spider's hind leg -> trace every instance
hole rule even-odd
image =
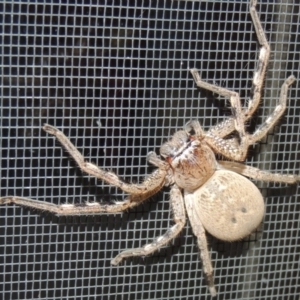
[[[272,173],[267,171],[261,170],[257,168],[250,166],[245,165],[237,162],[229,161],[218,161],[218,164],[222,166],[224,169],[229,170],[256,180],[259,180],[267,182],[276,182],[281,183],[294,184],[298,182],[300,182],[300,175],[288,174]]]
[[[88,202],[77,204],[62,204],[58,205],[38,200],[34,200],[29,198],[14,196],[0,197],[0,205],[13,204],[21,206],[39,210],[45,212],[52,213],[58,216],[62,216],[85,215],[92,215],[102,213],[115,213],[122,212],[135,206],[139,204],[143,201],[149,197],[140,198],[132,200],[129,196],[123,201],[116,202],[111,204],[103,204],[96,202]]]
[[[111,262],[114,266],[115,265],[119,264],[124,258],[136,256],[145,256],[150,254],[156,251],[160,248],[168,243],[179,234],[185,225],[186,221],[186,217],[184,204],[182,194],[179,188],[175,185],[172,185],[170,193],[170,204],[175,225],[174,225],[163,235],[155,239],[152,243],[144,245],[143,247],[126,250],[117,255]]]
[[[188,216],[193,232],[197,239],[198,246],[200,251],[200,255],[202,262],[203,268],[207,281],[208,286],[212,297],[216,296],[216,289],[214,285],[213,273],[213,269],[208,248],[207,239],[206,235],[205,230],[199,218],[196,213],[195,204],[195,199],[193,198],[193,194],[186,194],[185,197],[185,203]]]

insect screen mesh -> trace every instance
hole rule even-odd
[[[0,1],[1,41],[1,87],[0,110],[1,196],[17,195],[54,203],[83,203],[87,201],[105,201],[122,200],[124,196],[120,191],[81,172],[54,138],[41,130],[43,123],[48,123],[61,129],[81,151],[87,160],[114,171],[127,181],[137,182],[155,169],[147,164],[146,154],[153,150],[158,153],[160,145],[189,120],[198,118],[206,130],[232,113],[227,100],[204,90],[197,89],[188,69],[193,67],[200,69],[202,78],[211,83],[238,91],[244,100],[248,97],[259,48],[246,1],[90,1]],[[172,243],[149,257],[128,259],[118,267],[110,266],[110,260],[122,250],[140,246],[163,234],[172,225],[172,217],[169,212],[169,190],[165,189],[143,204],[123,214],[75,217],[59,217],[11,205],[1,206],[0,231],[0,299],[210,299],[196,243],[189,224]],[[299,187],[276,184],[258,184],[266,202],[266,215],[263,227],[242,242],[226,243],[209,237],[209,247],[215,271],[214,275],[219,299],[297,299],[300,293],[299,252]],[[277,102],[281,85],[286,77],[293,73],[299,80],[300,21],[298,1],[259,1],[258,10],[272,50],[263,99],[257,113],[248,125],[248,130],[253,131],[273,110]],[[264,140],[250,149],[247,164],[267,170],[295,173],[300,173],[299,139],[300,92],[299,81],[290,88],[287,114]]]

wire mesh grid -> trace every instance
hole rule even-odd
[[[107,1],[4,1],[0,2],[1,74],[0,123],[1,129],[1,196],[18,195],[55,203],[122,200],[124,196],[120,191],[82,173],[54,139],[41,130],[42,123],[49,123],[64,131],[87,159],[106,169],[111,169],[127,181],[138,182],[154,169],[145,161],[147,153],[153,150],[158,153],[160,145],[171,135],[191,119],[199,119],[206,130],[230,114],[229,104],[221,97],[196,88],[188,69],[195,67],[201,70],[201,77],[209,82],[240,92],[242,99],[247,99],[251,86],[251,81],[258,57],[258,46],[246,1]],[[0,249],[1,299],[210,299],[195,239],[188,224],[181,234],[168,246],[148,257],[129,259],[117,267],[110,265],[110,260],[122,250],[140,246],[163,234],[173,221],[169,213],[168,189],[164,189],[145,203],[123,214],[77,217],[58,217],[14,206],[1,206]],[[225,243],[209,237],[210,249],[219,299],[298,299],[300,293],[299,250],[299,187],[257,183],[266,200],[266,215],[262,228],[245,240],[233,243]],[[248,125],[249,132],[263,121],[276,105],[281,85],[288,75],[293,74],[299,79],[300,22],[299,17],[299,5],[292,1],[260,1],[258,11],[269,40],[272,51],[263,100],[257,113]],[[246,164],[273,171],[300,173],[299,139],[300,91],[297,83],[290,88],[288,109],[285,116],[263,141],[251,148]]]

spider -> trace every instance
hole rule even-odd
[[[264,200],[259,190],[247,177],[257,180],[292,184],[300,181],[300,175],[279,174],[268,172],[239,163],[245,160],[249,146],[262,139],[275,124],[283,114],[286,108],[288,88],[296,79],[293,75],[287,78],[281,88],[279,103],[273,112],[262,125],[252,134],[245,132],[245,123],[253,114],[259,105],[264,78],[270,54],[270,49],[256,10],[256,0],[250,0],[250,12],[258,40],[261,46],[257,68],[254,75],[251,97],[246,108],[242,107],[238,93],[227,89],[204,82],[195,68],[190,70],[197,86],[229,98],[234,115],[205,132],[198,121],[189,121],[183,130],[176,132],[169,141],[162,145],[160,149],[160,157],[153,152],[148,153],[147,160],[158,168],[140,184],[129,184],[120,180],[118,176],[112,172],[103,170],[94,164],[85,161],[82,155],[62,132],[53,126],[45,124],[43,128],[46,132],[56,137],[77,163],[82,171],[119,188],[130,195],[124,201],[111,204],[103,204],[92,202],[81,205],[66,204],[58,205],[16,196],[0,197],[0,205],[12,203],[61,215],[83,215],[101,213],[115,213],[124,211],[141,203],[166,186],[170,187],[170,205],[175,225],[168,229],[166,233],[143,247],[123,251],[110,262],[115,266],[128,257],[149,255],[168,243],[179,234],[185,225],[187,215],[197,240],[204,271],[209,289],[212,296],[216,296],[216,290],[213,279],[213,270],[207,243],[206,231],[220,240],[229,241],[239,240],[247,236],[257,228],[262,221],[264,214]],[[216,160],[216,154],[222,155],[228,160]],[[237,137],[227,137],[233,132],[237,133]]]

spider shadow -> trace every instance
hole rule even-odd
[[[206,234],[210,251],[218,253],[221,257],[226,259],[235,258],[240,258],[246,255],[248,251],[255,247],[255,244],[259,242],[262,234],[264,222],[262,222],[256,230],[247,236],[242,239],[234,241],[224,241],[217,238],[212,235],[206,231]]]

